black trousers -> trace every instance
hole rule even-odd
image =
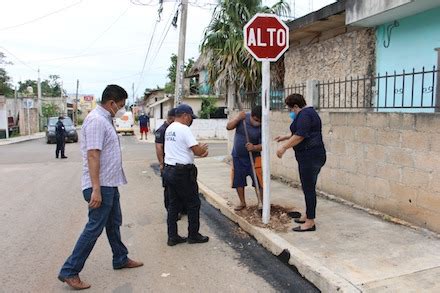
[[[176,238],[178,235],[178,229],[177,225],[178,217],[178,213],[183,209],[187,209],[188,219],[188,237],[192,238],[197,236],[199,232],[200,222],[200,218],[199,214],[201,202],[199,196],[197,180],[197,168],[193,165],[184,165],[179,166],[165,166],[163,176],[166,191],[168,200],[168,214],[167,218],[168,234],[168,238]]]
[[[164,189],[164,205],[166,210],[168,210],[169,203],[167,187],[166,187],[164,178],[163,177],[163,171],[161,172],[162,182],[162,186]]]
[[[316,186],[318,175],[321,169],[324,165],[326,161],[326,155],[325,153],[321,155],[298,159],[297,157],[300,179],[302,186],[303,192],[305,197],[306,209],[306,213],[307,219],[314,219],[316,212]]]
[[[56,158],[60,157],[59,156],[60,151],[61,153],[61,157],[64,157],[65,155],[65,137],[63,136],[57,136],[56,139]]]

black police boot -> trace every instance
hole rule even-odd
[[[209,241],[209,237],[208,236],[204,236],[199,233],[194,237],[188,237],[187,241],[189,244],[204,243],[208,242]]]
[[[175,245],[187,242],[187,238],[183,237],[182,237],[178,235],[176,238],[168,238],[167,245],[170,246],[175,246]]]

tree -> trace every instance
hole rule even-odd
[[[27,88],[30,87],[32,88],[34,96],[35,95],[37,94],[37,81],[35,80],[30,80],[28,79],[23,82],[21,81],[18,82],[19,85],[18,92],[25,94],[28,94],[28,92]]]
[[[41,109],[43,117],[47,117],[45,118],[51,117],[58,116],[60,112],[60,110],[58,106],[54,103],[53,102],[51,103],[46,103],[42,105]]]
[[[57,75],[49,75],[49,79],[43,80],[41,83],[41,88],[42,94],[43,96],[52,97],[57,97],[61,96],[61,84],[59,80],[61,78]]]
[[[170,81],[165,84],[165,89],[164,87],[165,92],[170,94],[174,94],[175,90],[176,77],[177,69],[177,55],[173,54],[172,55],[170,59],[171,59],[171,64],[169,68],[168,67],[168,72],[167,76],[169,80]],[[190,58],[184,66],[185,73],[188,73],[189,71],[192,67],[194,63],[195,62],[193,58]]]
[[[207,97],[203,97],[202,99],[201,110],[199,111],[199,115],[201,119],[209,119],[211,114],[215,113],[217,109],[217,108],[215,105],[217,100],[215,97],[209,96]]]
[[[7,74],[6,70],[2,68],[0,68],[0,95],[11,96],[13,95],[13,91],[14,92],[10,83],[11,79]]]
[[[5,60],[5,56],[1,51],[0,53],[0,95],[11,96],[13,95],[13,91],[12,87],[10,83],[11,79],[8,75],[6,71],[3,67],[3,65],[7,65],[12,64],[12,63]]]
[[[43,80],[41,83],[41,91],[43,96],[50,97],[57,97],[61,96],[61,84],[59,80],[61,78],[57,75],[49,75],[49,79]],[[38,94],[37,93],[37,81],[35,80],[27,80],[23,82],[19,81],[19,87],[18,91],[21,93],[27,93],[27,89],[29,86],[32,87],[34,95]],[[65,92],[62,93],[66,94]]]
[[[243,34],[243,27],[257,12],[281,14],[288,14],[290,11],[289,5],[283,0],[281,0],[271,7],[262,6],[262,0],[221,0],[216,7],[211,21],[205,32],[201,47],[202,54],[208,59],[207,65],[210,86],[217,88],[227,88],[228,92],[228,106],[233,108],[234,97],[246,91],[255,91],[260,87],[261,65],[247,51],[244,47]]]
[[[46,80],[42,82],[42,93],[44,96],[48,96],[57,97],[61,96],[61,84],[59,80],[61,76],[57,75],[49,75],[49,80]],[[44,83],[44,87],[43,89],[43,85]]]

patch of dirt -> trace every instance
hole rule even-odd
[[[242,217],[251,224],[259,227],[268,228],[277,232],[287,232],[287,231],[292,221],[292,219],[286,214],[292,210],[292,208],[287,209],[281,206],[277,205],[271,205],[271,215],[269,223],[267,225],[262,223],[262,218],[261,213],[256,206],[250,206],[240,211],[235,212]]]

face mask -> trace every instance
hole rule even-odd
[[[258,122],[255,118],[251,117],[250,121],[252,126],[256,127],[260,127],[261,125],[261,120],[259,121]]]
[[[121,118],[126,112],[125,107],[119,108],[117,104],[115,103],[117,108],[118,108],[117,112],[114,115],[115,118]]]
[[[290,112],[289,114],[289,118],[290,117],[292,121],[294,121],[296,117],[296,113],[294,112]]]

